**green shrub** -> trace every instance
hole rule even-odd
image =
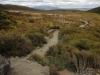
[[[26,36],[32,41],[33,46],[37,47],[38,46],[42,46],[45,42],[46,44],[46,40],[44,39],[44,35],[40,33],[36,32],[35,33],[31,32],[29,34],[28,32]]]
[[[60,75],[57,68],[53,65],[51,66],[50,67],[50,75]]]
[[[71,59],[73,55],[74,50],[78,51],[76,49],[70,46],[63,44],[58,44],[55,46],[50,47],[47,53],[46,57],[48,58],[49,64],[50,65],[55,65],[55,67],[59,70],[64,70],[66,67],[70,69],[68,70],[75,71],[76,71],[74,64],[70,64],[72,63]],[[69,68],[69,66],[70,66],[70,67]]]
[[[67,67],[66,67],[69,71],[74,72],[76,72],[77,71],[75,66],[72,62],[68,62]]]
[[[89,52],[84,50],[79,51],[79,50],[75,48],[68,45],[60,44],[58,44],[55,46],[50,47],[50,49],[47,54],[47,58],[49,59],[49,65],[54,65],[58,70],[62,70],[66,68],[71,71],[77,72],[75,71],[80,72],[84,70],[89,67],[94,67],[92,68],[99,69],[100,67],[100,63],[99,59],[100,61],[100,56]],[[83,44],[84,46],[84,41]]]
[[[1,12],[0,10],[0,29],[9,29],[11,27],[9,26],[13,26],[17,25],[15,21],[10,18],[12,17],[8,17],[10,16],[4,13],[6,12]]]
[[[58,70],[62,70],[66,68],[67,64],[67,62],[66,58],[65,58],[61,56],[51,57],[53,56],[46,56],[48,60],[48,64],[49,66],[54,65],[55,65],[55,66]]]
[[[88,50],[89,49],[88,45],[89,46],[88,44],[88,40],[86,39],[78,39],[75,43],[74,45],[76,45],[74,46],[80,50]]]
[[[36,61],[43,66],[48,65],[48,60],[47,59],[42,57],[42,56],[36,54],[32,55],[29,59],[29,60]]]
[[[29,20],[30,23],[34,23],[34,20],[32,19]]]
[[[89,68],[100,69],[100,56],[97,55],[84,50],[81,51],[75,52],[75,54],[73,58],[72,57],[73,61],[73,62],[76,68],[78,73],[79,73],[83,72],[86,68],[91,67]]]
[[[6,56],[21,56],[25,55],[29,53],[33,50],[33,47],[31,41],[25,38],[24,36],[10,33],[9,33],[7,34],[6,34],[2,36],[0,36],[0,53]]]
[[[62,57],[61,55],[56,57],[55,66],[56,66],[58,70],[64,70],[66,67],[68,63],[67,62],[68,60],[64,57]]]

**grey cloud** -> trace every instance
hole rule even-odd
[[[0,3],[5,4],[10,4],[21,5],[30,6],[31,7],[41,5],[48,5],[61,7],[62,8],[66,8],[64,7],[69,8],[73,8],[77,7],[75,8],[80,7],[95,7],[100,5],[100,0],[0,0]],[[20,4],[19,3],[20,1]],[[34,4],[35,5],[33,5],[33,4]]]
[[[10,0],[7,2],[44,2],[41,0]]]

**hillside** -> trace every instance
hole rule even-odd
[[[11,14],[12,13],[8,13],[7,11],[1,11],[0,9],[0,29],[8,29],[16,25],[16,20],[15,22],[11,16],[10,18]],[[8,16],[8,14],[9,14],[9,15]]]
[[[34,74],[33,71],[34,70],[33,67],[28,66],[29,61],[34,62],[34,61],[44,66],[49,66],[50,72],[49,70],[50,74],[51,75],[63,75],[58,73],[60,72],[58,71],[64,71],[62,70],[67,69],[70,71],[78,73],[81,73],[88,69],[95,69],[97,73],[98,68],[100,71],[100,15],[96,14],[97,13],[92,13],[84,11],[75,11],[69,10],[71,11],[61,10],[54,10],[40,11],[36,11],[32,12],[28,11],[24,12],[25,11],[16,12],[16,9],[15,11],[11,11],[3,10],[5,11],[0,11],[0,23],[1,27],[0,32],[0,54],[7,57],[14,56],[13,59],[14,60],[13,62],[11,58],[11,74],[16,73],[13,75],[26,75],[25,73],[27,72],[27,75],[39,75],[37,70],[37,74]],[[53,32],[57,31],[57,29],[59,29],[59,33],[57,33],[58,37],[55,38],[52,40],[51,40],[53,37]],[[49,42],[48,39],[54,43],[56,43],[57,38],[58,38],[58,43],[53,46],[52,45],[54,44],[50,43],[48,46]],[[40,53],[42,53],[45,52],[43,58]],[[27,61],[27,55],[32,55],[28,58],[29,60]],[[21,64],[23,64],[22,67],[26,70],[21,69]],[[18,61],[16,61],[15,62],[16,58],[18,58]],[[23,58],[25,58],[25,65]],[[24,73],[24,74],[21,74],[20,71]],[[34,54],[35,51],[38,54]],[[49,46],[50,46],[48,50],[47,47]],[[14,70],[18,73],[13,72]],[[39,70],[39,68],[37,65],[36,68],[38,67]],[[49,74],[45,74],[45,75],[49,75]],[[45,49],[44,49],[45,47],[47,48]],[[18,65],[18,66],[16,65],[17,63]],[[13,66],[14,64],[14,67],[12,67]],[[71,74],[66,74],[69,75]],[[16,70],[17,68],[17,72]]]
[[[98,13],[100,14],[100,7],[95,7],[97,8],[94,8],[88,11]]]
[[[12,5],[8,4],[6,5],[0,4],[0,9],[3,10],[22,10],[33,11],[37,9],[35,9],[24,6]]]

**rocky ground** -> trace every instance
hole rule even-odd
[[[10,68],[10,61],[6,58],[0,55],[0,75],[3,75],[7,73]]]

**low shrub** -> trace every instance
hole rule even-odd
[[[89,44],[90,40],[86,39],[79,39],[74,41],[74,46],[80,50],[89,50],[89,46],[90,42]]]
[[[47,59],[42,57],[42,56],[35,54],[33,54],[29,59],[29,60],[36,61],[43,66],[48,65],[48,60]]]
[[[0,52],[2,55],[9,56],[21,56],[25,55],[29,53],[33,50],[33,47],[31,41],[24,37],[24,36],[10,33],[6,33],[8,34],[2,35],[0,37]]]
[[[50,65],[50,75],[60,75],[57,68],[56,67],[52,65],[51,67]]]
[[[57,68],[52,65],[54,65],[54,62],[55,60],[54,59],[52,60],[52,57],[50,56],[47,57],[47,58],[44,58],[39,55],[36,54],[33,55],[28,59],[32,61],[37,61],[38,63],[41,64],[42,66],[45,66],[48,65],[50,69],[50,75],[60,75]],[[53,60],[54,60],[54,61]]]
[[[13,20],[11,19],[13,18],[9,17],[10,16],[5,13],[6,12],[0,11],[0,30],[3,29],[10,29],[11,26],[17,26],[17,23]]]
[[[91,67],[91,68],[100,69],[100,63],[99,59],[100,61],[100,56],[96,54],[94,54],[90,52],[85,50],[81,50],[81,51],[76,48],[72,47],[68,45],[62,44],[58,44],[55,46],[50,47],[49,51],[47,52],[47,56],[49,60],[49,65],[54,65],[58,70],[62,70],[66,68],[71,71],[77,72],[76,71],[79,73],[83,72],[86,68]],[[84,41],[83,44],[84,46]]]
[[[44,36],[42,33],[34,32],[36,33],[30,32],[29,33],[28,32],[26,36],[31,40],[31,41],[33,45],[33,46],[38,47],[36,46],[41,46],[46,43],[46,39],[45,41]]]
[[[34,20],[32,19],[29,20],[30,23],[34,23]]]
[[[53,65],[51,64],[55,65],[55,67],[59,70],[63,70],[67,67],[70,71],[76,71],[76,69],[74,65],[71,60],[71,59],[73,55],[74,50],[78,51],[76,49],[70,46],[63,44],[58,44],[55,46],[50,47],[47,53],[46,57],[48,58],[49,64],[49,65]]]
[[[75,52],[72,59],[74,64],[76,68],[78,73],[82,73],[86,68],[89,68],[100,69],[100,56],[89,52],[87,51],[83,50],[81,51]]]
[[[61,56],[51,57],[53,56],[47,56],[48,61],[48,65],[51,66],[51,65],[55,65],[55,67],[59,70],[64,70],[65,69],[67,65],[67,61],[66,58],[65,58]]]
[[[57,55],[55,62],[55,66],[56,66],[58,70],[64,70],[66,68],[67,64],[68,59],[67,61],[66,58],[60,55],[58,57]]]

